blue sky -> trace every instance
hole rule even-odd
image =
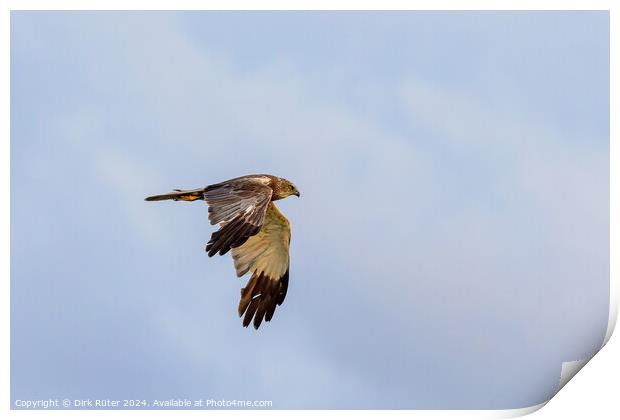
[[[207,398],[273,400],[274,408],[515,408],[536,404],[550,397],[558,384],[561,362],[589,356],[603,340],[608,317],[609,257],[609,18],[606,12],[20,12],[11,13],[11,373],[12,399],[61,398]],[[265,172],[289,178],[300,188],[302,198],[282,201],[280,207],[292,222],[291,281],[286,302],[259,332],[242,328],[235,311],[243,281],[236,278],[230,256],[209,259],[203,250],[211,231],[203,203],[145,203],[143,197],[175,188],[195,188],[244,174]]]

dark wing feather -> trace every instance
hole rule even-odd
[[[218,253],[222,256],[232,248],[240,246],[250,237],[257,234],[263,225],[266,209],[271,199],[272,190],[267,184],[268,180],[263,177],[245,177],[209,186],[205,189],[204,197],[209,205],[209,219],[212,224],[220,224],[221,228],[212,234],[211,238],[205,249],[210,257]]]
[[[253,318],[253,326],[258,329],[263,320],[270,322],[277,306],[282,304],[286,296],[288,286],[289,274],[288,269],[283,276],[278,279],[271,278],[264,274],[253,274],[247,286],[241,289],[241,297],[238,309],[239,317],[244,316],[243,325],[245,327],[249,326]]]

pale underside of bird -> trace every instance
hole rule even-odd
[[[250,271],[251,277],[245,288],[241,288],[241,297],[238,309],[239,316],[243,318],[243,326],[247,327],[253,321],[253,325],[257,330],[263,320],[270,322],[277,306],[282,304],[287,293],[289,274],[290,223],[273,202],[292,195],[301,196],[296,187],[288,180],[270,175],[248,175],[193,190],[175,190],[167,194],[146,197],[147,201],[173,200],[178,201],[206,200],[208,207],[209,220],[212,225],[219,224],[220,229],[213,233],[206,247],[209,257],[218,253],[222,256],[231,250],[237,276],[241,277]]]

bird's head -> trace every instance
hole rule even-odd
[[[280,178],[281,184],[281,189],[283,197],[288,197],[286,196],[294,195],[298,197],[300,197],[300,195],[299,191],[293,183],[283,178]]]

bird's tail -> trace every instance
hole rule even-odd
[[[176,201],[180,200],[185,201],[193,201],[205,198],[203,195],[205,190],[206,189],[202,188],[201,189],[189,190],[182,190],[176,189],[172,192],[166,194],[150,196],[145,198],[146,201],[153,201],[172,200]]]

